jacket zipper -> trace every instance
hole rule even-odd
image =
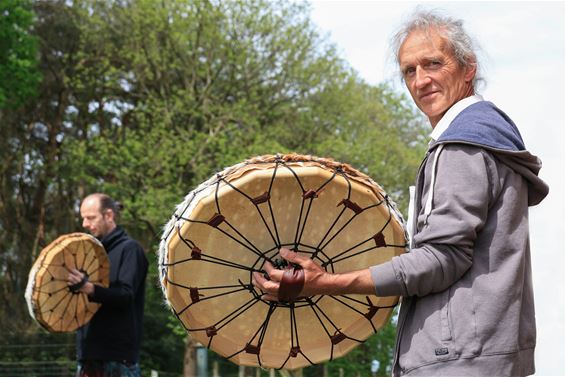
[[[410,310],[410,306],[412,306],[412,300],[409,302],[405,302],[409,300],[403,300],[401,307],[403,310],[400,309],[396,343],[393,361],[392,374],[394,376],[398,374],[397,371],[402,371],[399,365],[399,354],[402,332],[403,334],[403,329],[407,316],[407,314]],[[415,207],[418,205],[422,207],[420,200],[422,193],[419,187],[419,179],[424,166],[431,152],[430,150],[426,152],[417,172],[415,187]],[[417,227],[418,212],[416,207],[414,210],[414,217],[412,220],[413,232],[413,236],[418,232]],[[405,305],[409,305],[406,310],[404,309]],[[411,244],[412,246],[412,239]]]

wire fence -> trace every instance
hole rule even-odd
[[[74,377],[76,370],[76,361],[71,361],[0,361],[0,377]],[[182,377],[182,374],[178,373],[155,370],[142,370],[142,376],[153,377]]]
[[[76,372],[76,362],[73,357],[75,348],[75,343],[39,343],[37,344],[0,344],[0,377],[74,377]],[[142,368],[142,377],[182,377],[182,373],[169,372],[165,371]]]
[[[62,337],[57,338],[47,337],[40,333],[38,334],[23,334],[19,337],[12,336],[9,344],[0,344],[0,377],[74,377],[75,374],[76,364],[73,359],[75,345]],[[20,340],[21,344],[13,344],[16,339]],[[33,336],[33,340],[29,341],[31,336]]]
[[[0,361],[0,376],[5,377],[73,377],[75,374],[75,370],[76,366],[75,362],[69,361]]]

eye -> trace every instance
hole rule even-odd
[[[406,78],[411,77],[415,74],[416,70],[415,67],[406,67],[403,71],[403,76]]]
[[[432,60],[428,62],[426,66],[428,69],[432,69],[432,70],[440,68],[442,66],[442,62],[439,60]]]

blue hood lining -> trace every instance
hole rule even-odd
[[[492,103],[487,101],[481,101],[471,105],[458,114],[447,129],[437,141],[437,143],[456,142],[465,142],[480,145],[491,148],[508,151],[525,151],[525,146],[518,129],[512,120],[502,111]]]

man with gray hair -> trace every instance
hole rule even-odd
[[[409,220],[409,229],[413,231],[409,252],[394,258],[389,262],[350,273],[332,274],[325,271],[310,259],[286,249],[279,251],[283,258],[302,267],[304,271],[304,284],[300,296],[319,294],[370,294],[403,297],[398,323],[397,339],[392,371],[395,376],[526,376],[534,373],[535,322],[529,241],[528,208],[541,202],[548,193],[548,186],[537,176],[542,164],[538,158],[527,151],[517,127],[505,113],[476,93],[478,62],[471,39],[464,30],[461,21],[432,12],[418,11],[395,36],[393,46],[404,82],[416,105],[427,117],[433,130],[428,150],[417,176],[413,208],[415,216]],[[269,277],[254,273],[254,284],[265,292],[265,299],[276,300],[284,272],[267,263],[263,266]]]

